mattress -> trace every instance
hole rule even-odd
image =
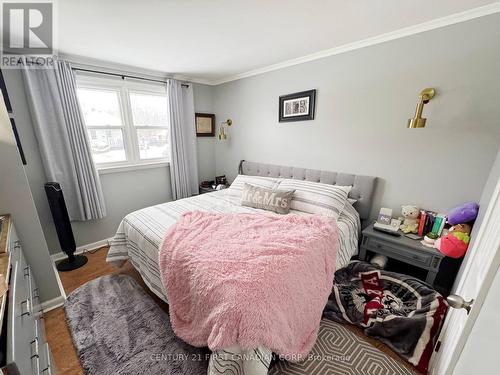
[[[223,213],[262,213],[266,211],[240,205],[240,197],[229,195],[226,190],[209,193],[145,208],[128,214],[121,222],[115,236],[111,241],[111,245],[107,257],[107,262],[120,267],[128,259],[141,275],[146,285],[162,300],[167,301],[165,292],[161,279],[158,258],[160,244],[166,232],[177,220],[183,213],[196,210]],[[336,270],[345,267],[349,262],[352,256],[356,255],[358,251],[358,241],[360,230],[360,222],[359,215],[351,204],[347,202],[346,206],[337,221],[339,232],[339,245],[336,260]],[[302,212],[292,210],[291,213],[301,215],[309,215]]]

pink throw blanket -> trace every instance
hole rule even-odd
[[[247,349],[264,346],[283,356],[293,356],[292,360],[298,360],[309,353],[316,340],[322,313],[332,288],[338,244],[338,227],[333,219],[317,215],[306,216],[290,215],[220,214],[195,211],[184,214],[174,226],[169,229],[160,247],[160,269],[170,308],[170,317],[173,329],[179,337],[194,346],[207,346],[213,351],[236,345]]]

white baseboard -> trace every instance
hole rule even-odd
[[[112,238],[108,238],[108,239],[101,240],[96,242],[77,247],[76,250],[75,254],[81,254],[87,251],[90,251],[98,249],[104,246],[108,246],[111,239]],[[53,255],[52,253],[51,258],[53,262],[56,262],[63,259],[67,257],[65,253],[63,252],[59,252],[54,254]]]
[[[43,302],[41,305],[42,310],[44,313],[50,311],[59,307],[63,306],[65,302],[65,297],[61,296],[60,296],[53,299]]]

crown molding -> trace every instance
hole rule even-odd
[[[303,56],[242,73],[225,77],[218,80],[206,81],[211,85],[217,85],[281,69],[332,56],[379,44],[429,31],[464,22],[474,19],[498,13],[500,13],[500,1],[490,4],[461,12],[397,30],[343,45]]]

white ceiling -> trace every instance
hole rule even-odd
[[[115,0],[58,0],[57,5],[57,25],[58,47],[61,53],[80,56],[186,76],[194,79],[216,83],[239,77],[243,74],[321,51],[336,48],[489,4],[496,3],[490,0],[445,0],[433,1],[411,0],[193,0]]]

